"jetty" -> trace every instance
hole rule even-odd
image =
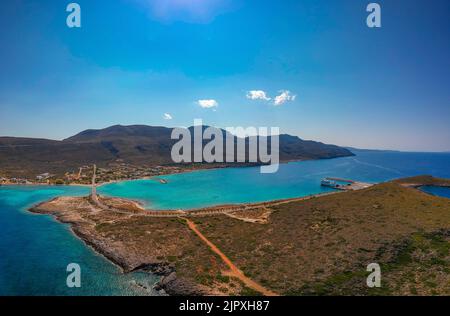
[[[321,180],[321,186],[330,187],[334,189],[340,190],[347,191],[359,190],[367,188],[373,185],[373,184],[362,182],[352,180],[348,179],[332,177],[327,177]]]

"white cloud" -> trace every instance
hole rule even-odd
[[[289,101],[293,101],[296,99],[296,95],[292,95],[290,91],[286,90],[282,90],[278,92],[280,92],[280,95],[276,96],[274,100],[274,105],[276,106],[280,106]]]
[[[246,96],[248,99],[255,100],[260,100],[269,101],[272,99],[268,97],[265,91],[261,90],[250,90],[252,91],[248,91]]]
[[[219,105],[217,101],[213,99],[207,99],[203,100],[198,100],[198,105],[203,108],[215,108]]]
[[[172,115],[168,113],[164,113],[163,118],[166,120],[172,120],[173,119]]]

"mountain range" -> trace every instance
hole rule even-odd
[[[172,128],[141,125],[134,125],[128,126],[116,125],[103,129],[89,129],[61,141],[55,140],[32,138],[0,137],[0,175],[4,176],[25,177],[33,177],[38,174],[48,172],[55,174],[63,174],[68,171],[76,170],[81,166],[95,163],[101,167],[117,161],[140,166],[172,165],[171,152],[172,147],[178,140],[171,140]],[[349,156],[354,155],[351,151],[342,147],[302,139],[298,137],[284,134],[280,136],[280,161],[324,159]],[[244,139],[248,147],[249,138]],[[235,146],[238,138],[234,136]],[[194,127],[190,127],[191,132]]]

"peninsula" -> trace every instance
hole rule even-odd
[[[92,195],[88,197],[60,197],[33,207],[30,212],[53,215],[60,221],[69,224],[76,235],[97,251],[122,268],[125,273],[138,270],[146,271],[162,276],[155,288],[172,295],[407,295],[450,295],[450,200],[426,194],[407,184],[424,184],[449,185],[450,180],[427,177],[415,177],[376,185],[353,191],[341,191],[318,196],[250,204],[220,206],[186,211],[178,210],[168,211],[144,210],[136,201]],[[383,287],[370,289],[365,286],[366,266],[373,262],[380,263],[383,273]]]

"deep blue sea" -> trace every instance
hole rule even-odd
[[[37,187],[0,187],[0,295],[139,295],[152,294],[141,289],[136,283],[148,286],[156,282],[156,278],[143,273],[137,273],[122,275],[119,269],[100,256],[73,235],[68,226],[56,222],[51,216],[30,214],[26,210],[29,206],[56,196],[69,195],[87,195],[89,188],[77,187]],[[450,178],[450,154],[382,152],[370,151],[354,151],[358,156],[336,159],[290,163],[281,165],[279,172],[275,174],[259,174],[259,168],[239,168],[221,169],[166,176],[167,184],[162,184],[155,180],[130,181],[102,186],[98,191],[102,194],[125,197],[143,201],[149,208],[162,209],[180,208],[185,209],[227,203],[237,203],[259,201],[307,195],[322,192],[327,189],[320,187],[320,180],[327,176],[340,177],[374,183],[402,177],[424,174]],[[69,263],[78,263],[81,267],[82,288],[72,290],[66,286],[66,268]]]
[[[420,189],[425,192],[433,195],[448,198],[450,198],[450,189],[449,187],[445,187],[427,186],[422,186]]]

